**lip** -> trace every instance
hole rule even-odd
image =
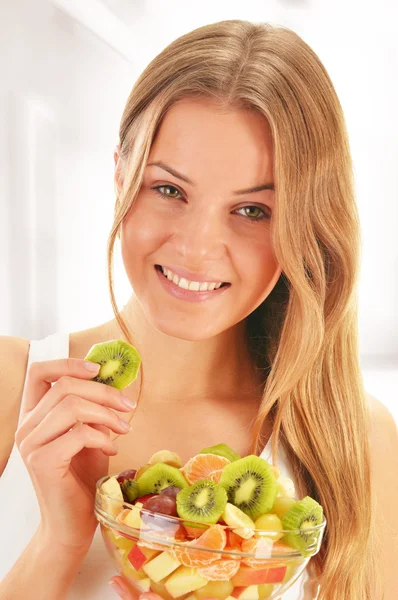
[[[161,270],[155,267],[155,271],[159,279],[161,284],[168,293],[176,298],[190,302],[200,302],[215,298],[220,294],[224,293],[228,289],[230,288],[230,284],[219,288],[217,290],[203,291],[202,292],[185,290],[181,288],[168,279],[161,271]]]
[[[177,267],[173,267],[163,264],[154,266],[161,266],[171,271],[175,274],[188,280],[192,281],[213,283],[220,283],[218,282],[226,283],[230,283],[221,279],[211,278],[201,275],[192,273],[183,269]]]

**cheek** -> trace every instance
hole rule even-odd
[[[141,261],[137,260],[138,256],[141,260],[149,256],[161,246],[166,236],[166,232],[162,226],[161,222],[152,216],[150,218],[148,212],[132,207],[122,224],[121,231],[121,250],[124,263],[128,267],[138,266]]]
[[[272,278],[279,267],[278,263],[274,254],[270,237],[267,237],[265,244],[262,239],[256,244],[253,239],[251,243],[244,246],[239,254],[239,270],[241,275],[241,279],[243,283],[247,284],[247,289],[250,289],[257,294],[259,290],[264,290],[267,285]]]

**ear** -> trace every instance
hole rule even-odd
[[[114,154],[114,158],[115,170],[114,177],[116,185],[119,191],[121,190],[123,184],[123,180],[121,172],[122,168],[122,159],[120,155],[120,145],[115,146]]]

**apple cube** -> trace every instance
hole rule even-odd
[[[122,571],[128,580],[138,581],[139,580],[145,579],[148,577],[142,569],[138,570],[135,569],[128,558],[128,554],[124,554],[122,561]]]
[[[140,547],[136,544],[130,551],[128,554],[128,558],[133,567],[137,570],[137,571],[141,569],[143,565],[147,562],[147,558]]]
[[[197,569],[192,567],[181,566],[169,576],[165,584],[167,591],[175,598],[179,598],[179,597],[194,591],[202,587],[208,583],[208,580],[200,575]]]
[[[232,583],[237,587],[245,587],[269,582],[267,578],[269,567],[263,568],[255,568],[248,566],[242,565],[236,574],[231,579]]]
[[[163,579],[169,575],[179,567],[182,564],[177,560],[169,553],[169,552],[165,551],[160,554],[148,562],[142,567],[144,571],[153,581],[158,582]]]
[[[220,580],[216,581],[210,581],[203,587],[195,591],[196,600],[201,600],[207,598],[214,598],[218,600],[225,600],[232,593],[234,585],[230,581],[226,580]],[[187,598],[184,600],[188,600]]]
[[[123,523],[127,525],[136,529],[140,529],[142,525],[142,519],[141,521],[140,511],[141,507],[136,505],[131,509],[128,509],[128,512],[125,513],[123,517]]]
[[[102,484],[101,488],[101,492],[104,494],[101,498],[103,505],[104,510],[110,515],[115,518],[119,514],[120,510],[120,502],[112,502],[112,499],[119,500],[123,502],[124,500],[121,488],[119,483],[116,478],[117,477],[112,476]],[[108,495],[111,498],[107,498]]]
[[[138,545],[140,548],[142,552],[146,557],[148,561],[160,554],[160,551],[155,549],[149,548],[138,543]]]
[[[285,576],[287,570],[287,566],[285,564],[284,566],[269,568],[266,581],[265,583],[278,583],[282,582]]]
[[[240,600],[259,600],[259,590],[257,585],[251,585],[247,587],[235,587],[232,593],[233,597]]]
[[[151,591],[158,595],[165,600],[173,600],[173,598],[167,591],[163,582],[162,581],[158,582],[151,580]],[[191,600],[197,600],[197,598],[196,597]],[[188,597],[185,599],[183,600],[188,600]],[[192,597],[195,594],[191,594]]]

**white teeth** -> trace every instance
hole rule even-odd
[[[179,283],[177,285],[183,289],[188,290],[188,280],[184,278],[180,278]]]
[[[163,267],[161,267],[164,274],[167,278],[181,288],[186,290],[195,291],[211,291],[221,288],[222,282],[214,283],[216,282],[202,282],[190,281],[184,278],[181,278],[177,275],[173,273],[169,270]]]

